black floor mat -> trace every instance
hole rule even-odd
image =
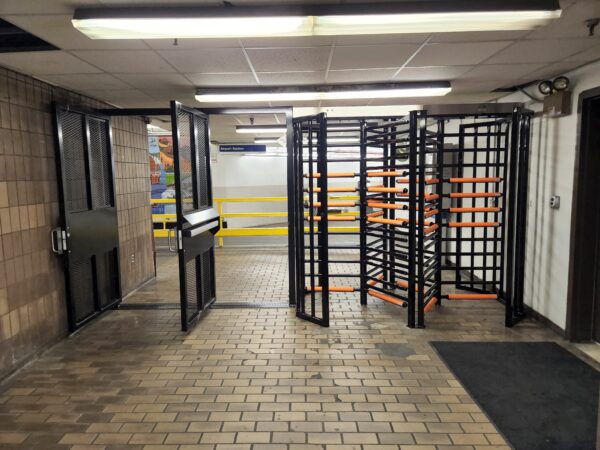
[[[518,450],[558,449],[563,450],[594,450],[596,446],[600,373],[555,343],[549,342],[472,343],[468,342],[432,342],[432,345],[457,378],[490,418],[513,447]]]

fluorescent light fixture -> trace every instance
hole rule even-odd
[[[446,81],[430,82],[384,83],[352,85],[322,85],[278,87],[213,88],[198,88],[195,97],[199,103],[241,103],[246,102],[293,101],[310,101],[333,100],[397,98],[441,96],[448,94],[451,90],[450,83]]]
[[[269,134],[286,133],[287,129],[286,125],[241,125],[236,127],[236,132],[243,134]]]
[[[272,137],[268,138],[255,138],[254,141],[255,144],[269,144],[278,143],[280,138],[276,137]]]
[[[353,35],[512,30],[528,30],[538,28],[559,17],[561,12],[558,0],[493,0],[484,2],[459,0],[408,0],[400,2],[353,4],[336,4],[216,7],[146,7],[86,8],[76,9],[72,22],[74,27],[93,39],[154,39],[177,38],[224,38]]]

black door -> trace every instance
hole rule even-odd
[[[328,246],[328,207],[327,168],[326,115],[322,114],[294,119],[294,144],[293,148],[296,171],[295,178],[296,193],[295,230],[290,230],[298,238],[296,242],[297,274],[296,280],[298,296],[296,306],[297,317],[325,326],[329,326],[329,283]]]
[[[176,237],[179,260],[181,306],[181,319],[183,331],[187,331],[200,315],[215,299],[215,270],[214,235],[219,229],[219,216],[213,205],[207,116],[194,109],[188,108],[172,100],[171,108],[176,194],[177,224]]]
[[[56,155],[62,226],[53,230],[51,238],[54,251],[63,256],[66,279],[69,328],[72,332],[102,312],[117,305],[121,299],[119,271],[117,211],[115,203],[114,170],[112,155],[110,120],[106,117],[68,106],[55,105],[55,118]]]

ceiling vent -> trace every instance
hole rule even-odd
[[[0,19],[0,53],[37,51],[56,50],[59,49],[51,44],[8,22],[4,20]]]

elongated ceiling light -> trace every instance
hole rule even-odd
[[[177,38],[224,38],[352,35],[513,30],[528,30],[538,28],[552,20],[560,17],[561,12],[558,0],[494,0],[490,1],[446,0],[410,0],[386,3],[262,6],[208,7],[147,7],[87,8],[77,9],[72,20],[73,26],[92,39],[154,39]]]
[[[236,127],[236,132],[243,134],[269,134],[286,133],[286,125],[240,125]]]
[[[205,103],[230,103],[284,101],[292,102],[298,101],[370,99],[443,96],[451,91],[450,83],[446,81],[429,82],[384,83],[347,85],[325,85],[303,86],[224,88],[198,88],[195,97],[198,102]]]

